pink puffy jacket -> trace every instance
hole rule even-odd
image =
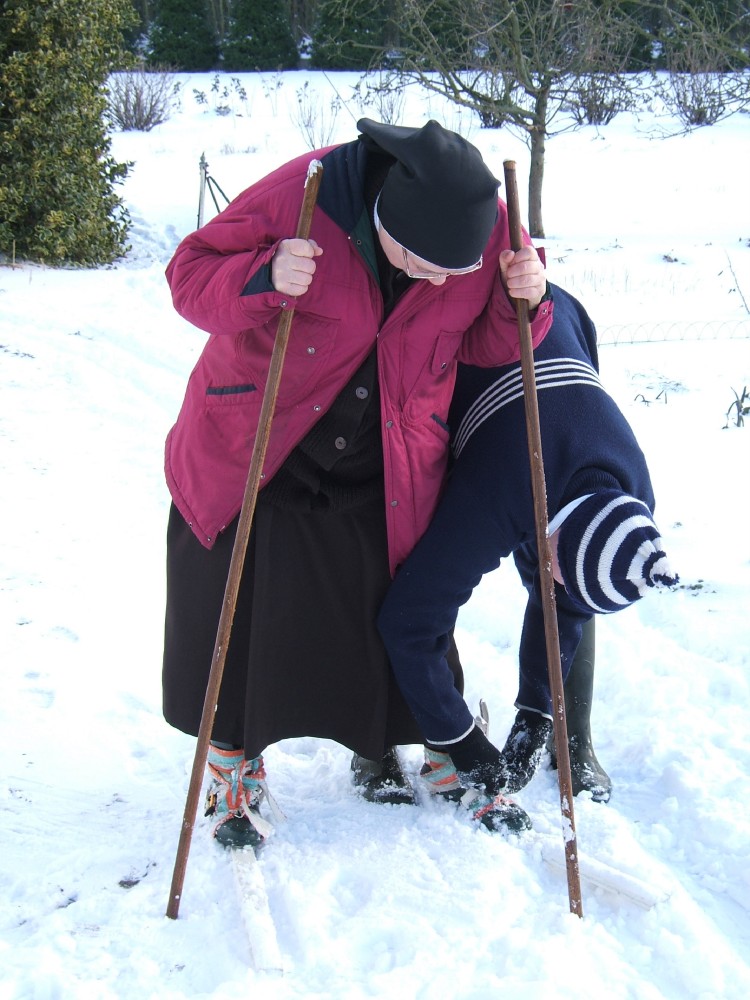
[[[425,281],[414,282],[385,321],[369,222],[361,192],[366,152],[357,141],[295,159],[248,188],[208,224],[181,241],[166,271],[176,311],[210,336],[188,382],[183,405],[166,442],[166,476],[173,500],[197,537],[208,549],[240,510],[280,311],[295,309],[261,484],[269,480],[377,344],[390,561],[392,573],[407,556],[432,517],[444,478],[448,440],[447,418],[458,360],[480,366],[504,365],[520,356],[515,311],[502,286],[497,265],[499,251],[509,246],[506,210],[503,203],[480,270],[437,286]],[[324,171],[310,236],[323,248],[311,288],[298,299],[282,296],[270,285],[269,264],[280,240],[295,235],[309,162],[321,158]],[[535,346],[544,337],[552,321],[552,302],[539,305],[531,327]]]

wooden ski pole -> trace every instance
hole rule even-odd
[[[583,917],[578,854],[577,849],[564,693],[551,552],[548,535],[548,514],[535,372],[528,304],[527,299],[514,299],[518,322],[525,410],[541,584],[549,679],[553,709],[553,719],[566,863],[570,912]],[[519,208],[515,161],[506,160],[504,167],[511,248],[518,251],[524,245]]]
[[[175,920],[178,915],[191,840],[228,647],[242,573],[271,427],[293,315],[293,308],[282,312],[274,344],[265,391],[234,543],[201,719],[166,915]],[[308,240],[323,169],[320,160],[312,160],[309,166],[296,236]]]

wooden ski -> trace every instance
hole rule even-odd
[[[670,894],[668,890],[654,882],[650,883],[596,859],[579,855],[578,862],[581,879],[590,885],[617,896],[625,898],[643,909],[648,910],[669,899]],[[542,860],[549,869],[563,873],[566,869],[565,857],[561,854],[557,838],[540,837]]]
[[[254,969],[260,971],[284,973],[285,969],[284,961],[278,945],[276,930],[270,910],[268,897],[264,876],[253,849],[247,847],[230,849],[231,862],[244,925],[246,930]]]

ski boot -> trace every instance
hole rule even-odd
[[[259,847],[273,831],[273,825],[260,815],[260,804],[266,800],[272,812],[278,820],[283,819],[283,815],[268,790],[262,756],[246,762],[243,749],[225,749],[211,744],[208,754],[208,769],[212,779],[207,792],[204,815],[217,817],[212,833],[218,843],[227,848]]]
[[[357,754],[352,755],[351,766],[355,787],[365,800],[384,804],[414,804],[416,800],[413,789],[401,766],[396,747],[388,747],[381,761],[370,760]]]
[[[425,747],[425,763],[419,773],[430,793],[457,804],[468,811],[473,821],[480,823],[492,832],[505,832],[519,834],[532,827],[531,821],[528,815],[520,806],[498,794],[493,796],[482,787],[474,785],[465,788],[462,784],[449,754]]]

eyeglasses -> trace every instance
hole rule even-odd
[[[408,251],[402,246],[398,244],[401,248],[404,261],[404,271],[409,278],[427,280],[452,276],[458,276],[468,274],[480,269],[483,264],[483,256],[474,264],[464,268],[438,272],[426,273],[415,273],[410,269],[408,261]]]
[[[408,259],[409,251],[395,240],[383,227],[378,214],[377,207],[379,199],[379,195],[374,206],[374,221],[376,229],[382,230],[394,244],[402,250],[404,264],[404,272],[410,279],[431,280],[468,274],[480,269],[483,265],[483,255],[476,263],[464,268],[432,272],[415,272],[410,269]]]

